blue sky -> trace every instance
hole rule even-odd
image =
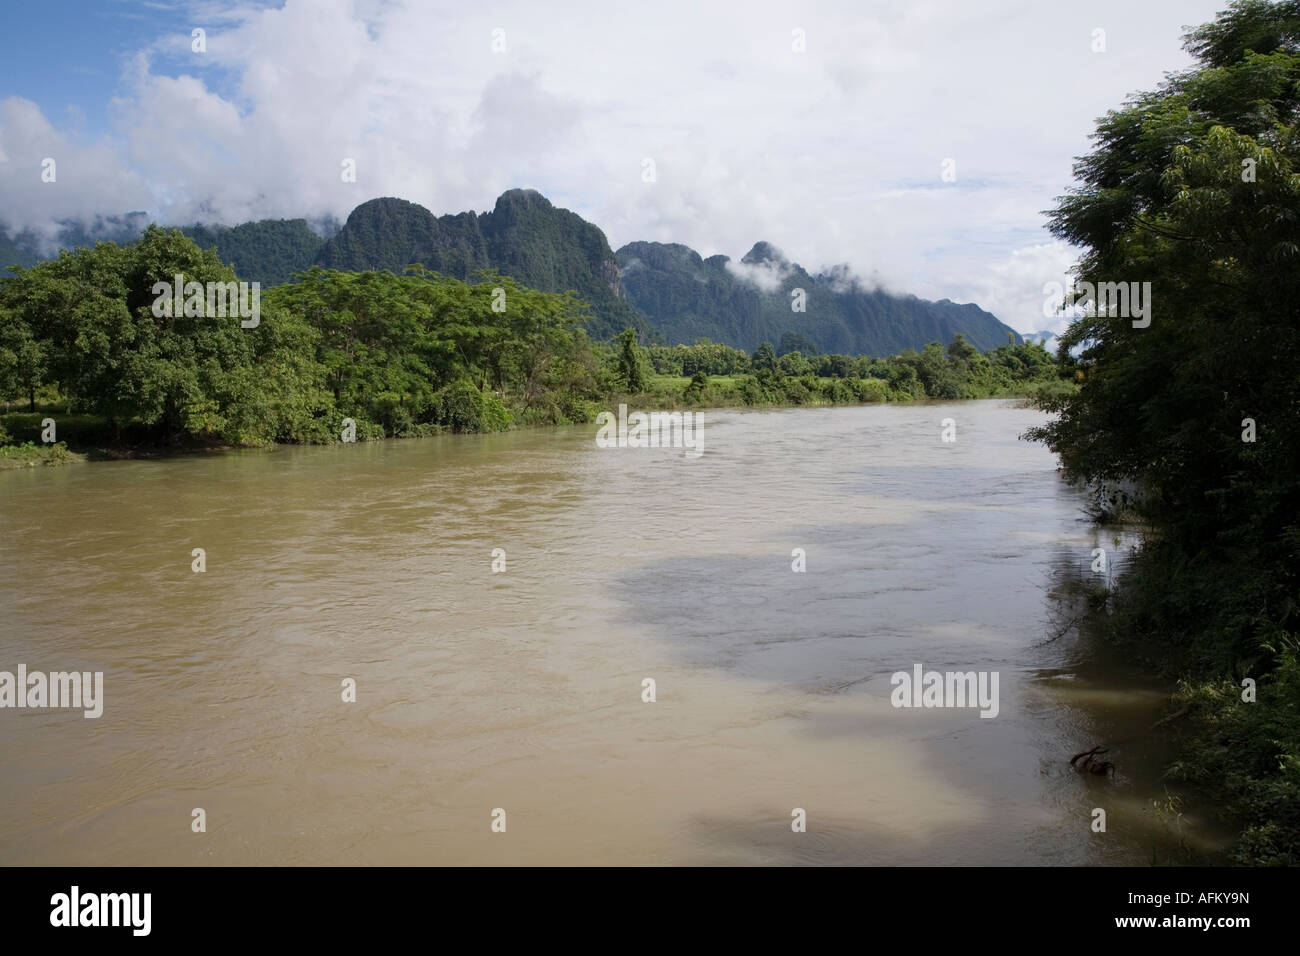
[[[611,3],[606,0],[447,2],[440,0],[287,0],[283,2],[47,0],[11,6],[0,39],[0,225],[54,235],[58,222],[144,209],[166,223],[336,216],[375,196],[398,195],[441,213],[487,209],[507,187],[532,187],[601,226],[615,248],[634,239],[675,242],[738,259],[758,240],[767,240],[812,271],[846,261],[858,275],[898,291],[978,303],[1023,332],[1053,326],[1041,315],[1042,285],[1064,279],[1075,252],[1046,233],[1043,213],[1066,188],[1096,116],[1191,62],[1180,48],[1182,27],[1209,20],[1224,0],[1093,0],[1087,4],[1013,0],[867,0]],[[46,158],[57,159],[57,183],[42,183],[39,169]],[[207,51],[190,50],[192,28],[207,30]],[[342,181],[340,167],[351,160],[359,171],[355,182]],[[955,161],[955,181],[940,178],[944,160]]]
[[[191,15],[181,5],[123,0],[43,0],[8,4],[4,14],[4,32],[0,41],[0,95],[16,95],[35,102],[52,122],[64,123],[93,139],[109,133],[108,100],[117,92],[124,65],[134,55],[167,34],[189,35]]]

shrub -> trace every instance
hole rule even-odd
[[[875,378],[857,379],[855,385],[858,401],[865,403],[885,402],[888,397],[888,383],[880,379]]]
[[[461,379],[441,390],[438,396],[439,423],[459,433],[506,431],[512,423],[511,413],[494,393],[480,391],[469,379]]]

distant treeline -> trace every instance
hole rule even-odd
[[[946,348],[936,341],[919,352],[909,349],[887,358],[833,354],[804,353],[798,350],[780,352],[765,342],[751,355],[727,346],[703,341],[691,346],[652,346],[645,350],[646,358],[657,375],[750,376],[745,404],[760,404],[766,401],[805,403],[818,395],[833,402],[979,398],[1013,394],[1057,393],[1070,387],[1060,385],[1061,378],[1073,379],[1073,368],[1068,359],[1061,365],[1039,344],[1006,345],[981,353],[958,332]],[[839,380],[844,384],[813,382],[809,379]]]
[[[586,423],[616,398],[641,398],[646,405],[862,402],[1027,393],[1072,374],[1037,345],[1009,345],[981,354],[960,337],[886,359],[778,352],[766,342],[752,355],[718,344],[644,348],[629,329],[614,346],[590,341],[582,328],[588,307],[571,294],[540,293],[497,273],[480,273],[474,285],[414,267],[405,274],[308,270],[295,282],[262,291],[257,321],[242,324],[240,315],[155,308],[157,283],[237,283],[235,271],[178,231],[150,227],[134,245],[98,242],[0,281],[0,399],[30,413],[6,416],[11,441],[35,438],[37,408],[59,410],[81,444],[122,440],[243,445],[337,441],[350,418],[357,438],[503,430],[515,425]]]

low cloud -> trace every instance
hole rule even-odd
[[[765,293],[776,292],[792,273],[791,265],[781,257],[748,263],[742,261],[728,260],[724,266],[731,274],[744,281],[756,286]]]

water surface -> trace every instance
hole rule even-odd
[[[104,671],[106,705],[98,721],[70,711],[0,710],[0,862],[51,864],[784,864],[1146,864],[1211,840],[1203,820],[1162,821],[1151,803],[1167,797],[1158,775],[1163,743],[1150,735],[1117,750],[1115,778],[1081,778],[1067,766],[1070,753],[1137,734],[1160,715],[1163,686],[1105,659],[1072,634],[1045,644],[1067,609],[1052,595],[1087,569],[1100,540],[1046,450],[1017,438],[1043,416],[1006,401],[706,414],[705,456],[660,449],[597,449],[595,426],[34,469],[0,474],[0,669]],[[932,670],[998,671],[1001,711],[894,709],[889,676],[919,663]],[[940,420],[957,420],[957,442],[940,442]],[[1107,809],[1107,833],[1090,831],[1094,807]],[[807,811],[807,833],[790,832],[794,807]],[[206,549],[207,572],[191,572],[191,549]],[[190,832],[194,807],[206,810],[207,833]],[[507,810],[507,832],[491,832],[493,809]],[[357,702],[341,701],[341,680],[356,680]],[[643,679],[656,681],[657,702],[642,702]],[[794,548],[806,551],[806,573],[791,571]],[[506,572],[492,573],[494,548],[506,551]]]

